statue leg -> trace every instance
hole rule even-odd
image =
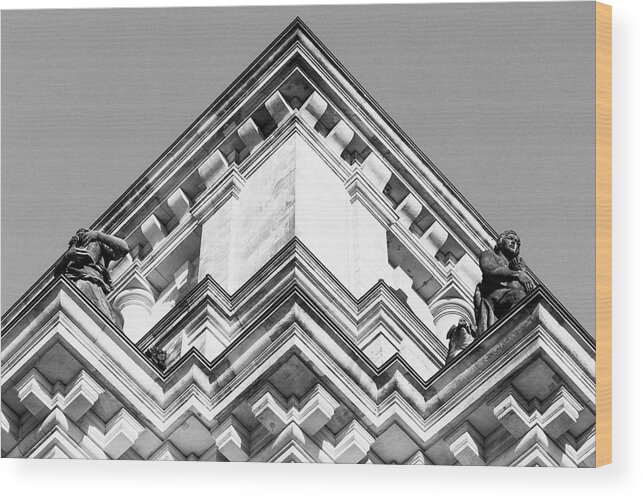
[[[76,287],[102,312],[106,315],[122,330],[123,326],[123,318],[119,311],[113,308],[107,299],[102,289],[98,285],[86,280],[77,280],[75,283]]]
[[[494,309],[498,318],[500,318],[507,314],[517,303],[523,299],[527,295],[523,289],[511,289],[503,294],[502,298],[494,305]]]
[[[477,318],[476,337],[481,335],[490,327],[497,321],[496,316],[492,305],[487,298],[483,298],[485,299],[481,299],[479,311]]]

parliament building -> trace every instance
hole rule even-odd
[[[525,298],[447,362],[449,330],[460,321],[475,325],[474,295],[482,277],[478,257],[495,246],[497,234],[318,39],[299,19],[295,20],[90,228],[127,242],[127,252],[109,266],[111,285],[105,299],[122,317],[122,327],[91,300],[73,280],[50,269],[2,316],[2,456],[10,458],[56,458],[463,465],[591,467],[595,465],[596,401],[594,340],[539,280]]]

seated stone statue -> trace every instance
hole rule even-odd
[[[474,340],[475,332],[469,323],[464,319],[460,319],[457,324],[452,326],[447,333],[447,339],[449,340],[448,351],[446,362],[449,363]]]
[[[520,256],[520,239],[515,231],[508,230],[499,235],[494,251],[487,250],[480,255],[479,262],[483,277],[475,292],[474,303],[477,326],[477,336],[485,332],[491,325],[501,318],[530,291],[534,288],[534,283],[525,270],[524,260]]]
[[[107,300],[106,296],[111,289],[111,279],[107,269],[111,261],[115,261],[123,257],[129,250],[127,243],[122,239],[96,231],[90,231],[86,229],[79,229],[69,242],[68,249],[56,266],[56,273],[64,276],[71,280],[82,293],[115,323],[119,328],[123,327],[123,317]]]

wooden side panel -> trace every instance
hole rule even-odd
[[[612,87],[612,37],[611,6],[596,2],[596,260],[596,310],[597,354],[597,423],[596,460],[597,466],[605,465],[612,461],[612,286],[612,240],[611,233],[612,205],[611,193],[612,189],[612,148],[611,144],[612,124],[612,109],[611,105]]]

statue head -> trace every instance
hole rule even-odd
[[[519,255],[520,251],[521,242],[519,237],[514,230],[506,230],[499,235],[494,249],[496,252],[501,251],[507,258],[511,259],[516,257]]]

